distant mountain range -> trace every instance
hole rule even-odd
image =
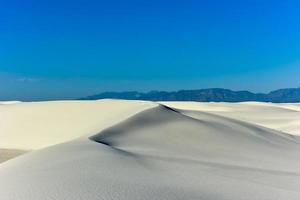
[[[236,102],[253,101],[270,102],[281,103],[296,102],[300,102],[300,87],[298,88],[291,88],[275,90],[268,93],[254,93],[247,91],[234,91],[227,89],[220,88],[216,88],[193,90],[181,90],[172,92],[160,91],[153,91],[144,93],[135,91],[123,92],[106,92],[82,98],[80,100],[88,100],[107,99],[105,98],[112,99],[141,100],[162,101],[187,101],[210,102]]]

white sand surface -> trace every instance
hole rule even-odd
[[[297,103],[293,104],[279,104],[271,103],[253,102],[231,103],[213,103],[191,102],[162,102],[163,104],[179,109],[194,110],[203,111],[215,114],[229,118],[237,119],[280,131],[295,135],[300,135],[300,104]]]
[[[94,134],[101,130],[118,122],[142,110],[155,105],[152,103],[140,101],[136,102],[128,101],[120,101],[102,100],[100,101],[57,101],[43,102],[21,103],[0,105],[0,148],[27,149],[37,149],[63,142],[79,137],[83,135]]]
[[[0,101],[0,105],[7,105],[11,104],[22,103],[19,101]]]
[[[104,101],[70,102],[52,102],[10,105],[1,109],[0,113],[11,113],[19,122],[25,119],[17,117],[30,113],[34,109],[37,115],[30,114],[32,123],[38,120],[45,127],[26,126],[20,133],[13,133],[16,129],[6,127],[15,137],[15,146],[12,139],[6,140],[7,146],[26,147],[32,149],[55,144],[56,145],[34,151],[0,164],[0,198],[7,200],[59,200],[63,199],[82,200],[102,199],[107,200],[171,200],[175,199],[202,200],[300,200],[300,137],[291,134],[296,133],[296,128],[286,134],[282,130],[284,123],[297,124],[296,116],[298,105],[294,104],[282,105],[250,102],[235,104],[221,103],[163,102],[166,106],[150,102],[103,100]],[[47,138],[46,140],[39,139],[25,146],[17,140],[24,140],[27,135],[34,139],[38,133]],[[67,134],[68,138],[60,136],[57,140],[50,139],[52,124],[57,124],[56,130],[61,134]],[[280,121],[280,126],[271,125],[271,119]],[[12,115],[7,122],[14,122]],[[1,142],[0,148],[6,144]],[[255,111],[258,119],[255,121]],[[69,117],[75,121],[68,121]]]

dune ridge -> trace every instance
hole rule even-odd
[[[219,115],[225,117],[247,122],[273,129],[294,135],[300,135],[300,104],[298,103],[291,104],[287,103],[279,103],[281,104],[258,102],[252,102],[230,103],[217,103],[209,102],[211,103],[188,102],[160,102],[163,104],[171,107],[177,109],[201,111]]]
[[[249,164],[249,160],[261,160],[261,165],[267,158],[266,153],[271,158],[275,155],[295,156],[299,153],[300,138],[273,130],[261,127],[254,126],[251,124],[240,121],[212,115],[204,112],[193,112],[175,110],[163,105],[159,106],[142,111],[120,123],[100,132],[100,133],[89,138],[95,141],[120,150],[132,153],[136,152],[139,154],[143,153],[157,156],[168,155],[177,156],[182,158],[187,157],[206,159],[211,160],[211,155],[214,156],[213,160],[223,160],[226,156],[231,157],[240,157],[239,162],[243,159]],[[262,155],[258,153],[263,151],[266,152]],[[238,155],[240,150],[243,155]],[[296,169],[300,166],[292,166]],[[273,163],[268,166],[274,167]],[[267,161],[271,164],[271,159]],[[233,159],[229,162],[235,162]],[[295,150],[294,154],[291,153]]]

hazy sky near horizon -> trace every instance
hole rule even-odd
[[[256,92],[265,92],[279,88],[300,87],[300,22],[300,1],[282,0],[157,0],[148,1],[140,0],[102,0],[98,1],[70,0],[15,0],[5,1],[0,0],[0,100],[13,100],[76,98],[104,91],[141,90],[139,91],[159,90],[195,89],[213,87],[222,87],[237,90],[248,90]]]

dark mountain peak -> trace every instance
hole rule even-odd
[[[269,94],[280,93],[289,93],[293,92],[293,93],[297,92],[296,93],[300,92],[300,87],[296,88],[291,88],[281,89],[275,90],[270,92]]]
[[[279,89],[274,91],[271,91],[268,95],[273,101],[274,102],[300,102],[300,87],[296,88]]]

